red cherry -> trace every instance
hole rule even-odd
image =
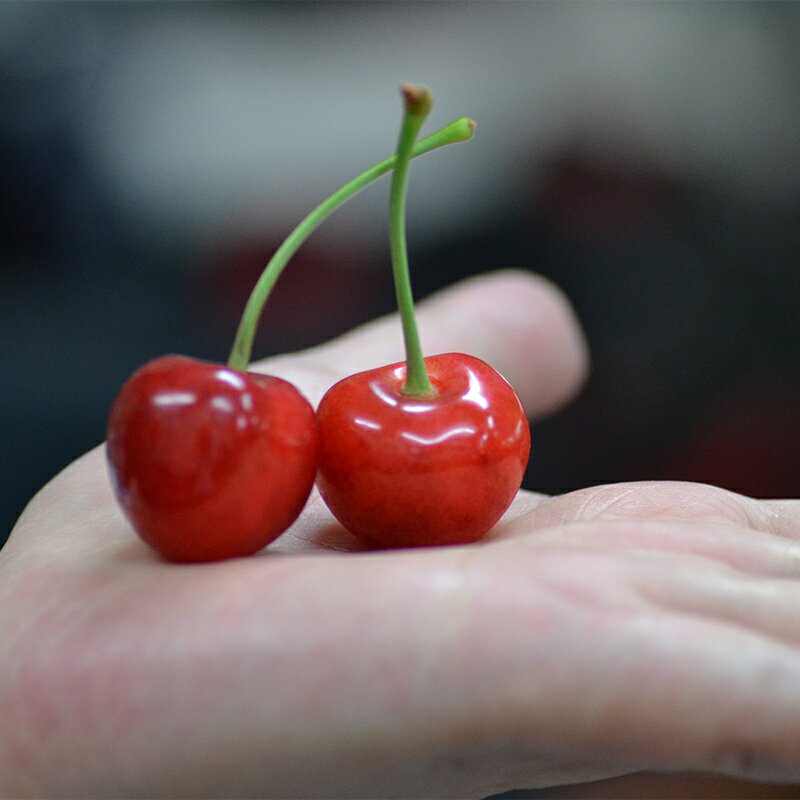
[[[316,413],[321,453],[317,484],[328,507],[345,528],[362,540],[383,546],[438,545],[473,542],[485,534],[502,516],[520,487],[530,450],[530,433],[524,410],[514,390],[499,373],[481,360],[465,354],[446,354],[425,358],[425,366],[436,393],[430,397],[404,395],[405,362],[352,375],[333,386],[323,398]]]
[[[157,358],[137,370],[122,387],[112,407],[108,427],[107,455],[116,496],[131,523],[143,540],[171,561],[206,561],[252,554],[271,542],[293,522],[303,508],[312,487],[317,463],[317,440],[313,407],[291,384],[278,378],[234,370],[225,366],[175,355]]]

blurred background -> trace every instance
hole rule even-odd
[[[393,152],[400,116],[397,86],[403,80],[431,85],[438,100],[426,133],[464,115],[479,121],[474,141],[435,153],[412,171],[409,214],[410,252],[416,292],[420,297],[470,274],[510,265],[542,273],[566,289],[584,324],[593,352],[593,375],[582,397],[566,411],[536,425],[528,487],[554,493],[599,482],[651,478],[702,480],[759,496],[797,496],[800,485],[800,279],[800,3],[414,3],[6,3],[0,4],[0,246],[3,467],[0,489],[0,543],[31,495],[59,469],[104,438],[106,412],[120,384],[142,361],[170,351],[224,361],[247,293],[275,247],[309,209],[361,169]],[[309,240],[278,285],[258,337],[257,356],[311,346],[392,307],[386,225],[388,180],[355,198]]]
[[[800,489],[800,47],[800,3],[713,3],[414,3],[17,3],[0,3],[0,226],[2,465],[0,480],[0,545],[30,496],[68,462],[103,440],[107,410],[120,384],[142,362],[169,351],[225,360],[245,298],[263,265],[294,224],[330,191],[394,149],[400,117],[399,82],[425,82],[438,98],[427,133],[463,115],[479,121],[475,140],[427,157],[412,173],[409,214],[410,255],[418,297],[472,274],[509,266],[540,272],[566,289],[585,327],[593,352],[593,377],[573,406],[535,426],[528,487],[554,493],[601,482],[653,478],[700,480],[763,497],[797,496]],[[388,181],[355,198],[309,240],[279,283],[256,342],[258,356],[311,346],[393,307],[386,230]],[[702,796],[755,796],[755,789],[719,781]],[[665,789],[647,788],[648,796],[688,796],[699,791],[671,781]],[[644,796],[641,782],[617,784],[618,796]],[[601,796],[560,790],[512,796]]]

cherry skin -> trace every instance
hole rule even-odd
[[[122,509],[140,537],[169,561],[206,561],[249,555],[259,550],[288,528],[302,510],[313,484],[317,463],[317,440],[314,410],[293,385],[279,378],[235,370],[221,365],[173,355],[157,358],[137,370],[122,387],[112,407],[108,424],[107,455],[114,490]]]
[[[405,362],[355,374],[334,385],[321,400],[317,413],[320,453],[317,487],[330,510],[343,526],[365,542],[383,547],[428,546],[475,542],[491,529],[509,506],[520,486],[530,451],[530,431],[524,411],[514,390],[499,373],[478,358],[462,354],[444,354],[425,358],[425,365],[436,394],[427,398],[402,394],[406,371]]]

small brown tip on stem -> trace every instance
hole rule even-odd
[[[407,114],[418,116],[425,116],[429,113],[432,103],[432,95],[429,89],[423,86],[406,84],[401,84],[400,88],[404,101]]]
[[[471,131],[475,130],[477,126],[477,123],[473,120],[468,118],[467,123]]]

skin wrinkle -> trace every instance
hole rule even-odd
[[[796,744],[800,731],[796,715],[791,710],[791,699],[795,697],[799,678],[796,662],[796,649],[772,638],[766,638],[733,623],[726,623],[726,629],[741,639],[737,658],[748,667],[748,691],[741,694],[737,709],[727,717],[723,717],[714,737],[710,738],[700,752],[699,767],[748,780],[781,781],[796,780],[796,772],[791,766],[796,760]],[[758,663],[747,663],[752,652],[759,653]],[[710,619],[714,629],[719,631],[719,621]],[[770,697],[770,702],[764,702],[764,697]]]
[[[786,582],[796,579],[800,573],[800,547],[794,542],[768,533],[742,528],[725,527],[716,522],[691,523],[662,519],[650,520],[601,518],[596,520],[541,527],[533,511],[531,520],[524,516],[515,520],[505,532],[510,546],[525,544],[532,547],[560,544],[566,548],[610,549],[614,552],[671,553],[711,564],[716,568],[723,563],[742,574],[765,571],[772,577]]]
[[[539,528],[550,527],[579,520],[645,518],[678,521],[694,520],[738,525],[757,531],[791,535],[797,526],[792,517],[784,512],[784,507],[793,508],[792,501],[784,501],[788,506],[781,506],[779,500],[776,507],[715,487],[698,484],[674,482],[636,482],[583,489],[547,500],[538,507],[534,522]]]
[[[682,733],[690,740],[681,744],[682,758],[671,765],[680,770],[709,770],[745,779],[787,780],[791,774],[788,766],[795,758],[787,744],[794,737],[788,731],[798,731],[793,714],[785,712],[798,681],[797,669],[765,668],[756,664],[747,664],[747,681],[737,677],[709,689],[696,698],[696,707],[687,714],[695,726]],[[730,634],[729,657],[741,661],[741,653],[748,653],[752,647],[761,647],[762,662],[769,659],[786,663],[793,660],[786,646],[769,642],[736,625],[719,626],[719,621],[693,616],[686,622],[698,627],[698,635],[703,635],[703,627],[717,636]],[[744,749],[755,755],[745,772],[735,755]],[[729,692],[736,702],[726,702],[718,696],[720,691]],[[758,774],[752,771],[756,764],[760,768]],[[709,724],[705,725],[700,721],[709,717]],[[754,675],[760,675],[759,680],[753,681]],[[774,652],[780,648],[780,656]]]
[[[655,607],[652,613],[627,618],[622,614],[618,620],[640,630],[642,648],[631,639],[623,653],[637,653],[632,663],[636,671],[628,674],[623,660],[614,667],[622,689],[615,697],[620,706],[606,709],[605,720],[616,720],[618,726],[598,736],[590,735],[598,754],[628,753],[633,762],[639,761],[641,768],[691,770],[706,767],[705,752],[722,738],[736,745],[736,736],[752,734],[753,709],[760,709],[761,724],[770,732],[777,717],[769,716],[776,710],[774,681],[764,683],[764,691],[771,696],[770,704],[761,700],[761,688],[736,684],[745,672],[741,667],[732,676],[730,685],[714,680],[714,672],[708,673],[698,664],[700,682],[692,681],[688,687],[682,670],[692,670],[698,656],[708,657],[703,644],[708,634],[718,630],[716,622],[705,617],[675,613],[663,614]],[[781,682],[783,695],[788,700],[797,686],[798,672],[789,648],[779,645],[785,667],[780,669],[770,666],[768,672]],[[725,626],[722,639],[730,653],[749,653],[748,643],[757,639],[750,631],[734,626]],[[640,697],[633,713],[621,699],[629,691],[635,691]],[[664,671],[662,654],[675,646],[682,651],[682,658],[669,660]],[[730,697],[737,698],[738,705],[715,704],[714,698],[722,690]],[[654,730],[652,714],[658,714],[658,747],[649,742]],[[658,752],[657,759],[650,762],[645,760],[651,747]],[[571,747],[579,747],[581,739],[568,734]],[[681,718],[692,720],[692,727],[681,727]],[[654,684],[642,683],[643,676],[657,679]],[[758,661],[769,665],[769,659],[762,654]],[[669,730],[675,723],[679,726],[672,737]],[[605,740],[605,749],[596,744]],[[623,742],[617,737],[624,731]],[[664,747],[669,742],[675,747]]]
[[[735,494],[691,483],[658,483],[642,482],[604,487],[590,493],[591,498],[582,510],[581,518],[595,518],[605,516],[629,516],[663,517],[665,508],[669,508],[669,517],[683,519],[700,519],[738,523],[754,521],[752,516],[743,509]],[[592,508],[592,500],[599,506],[599,510],[591,514],[586,513]],[[670,496],[676,496],[678,503],[669,503]]]
[[[676,592],[668,587],[662,587],[663,591],[657,594],[649,590],[653,584],[660,585],[655,581],[650,580],[640,572],[632,571],[631,574],[638,575],[640,579],[635,582],[636,591],[641,593],[641,598],[649,601],[653,613],[662,616],[664,611],[668,611],[674,620],[679,623],[684,619],[693,623],[699,619],[717,623],[721,621],[735,632],[740,632],[750,636],[775,639],[780,646],[786,648],[787,642],[785,638],[768,636],[762,631],[755,630],[747,625],[743,625],[735,619],[725,614],[713,614],[704,609],[693,606],[689,608],[683,606],[678,600],[681,596],[680,592]],[[663,565],[658,557],[653,556],[648,559],[652,564],[662,567],[661,572],[669,572],[668,565]],[[537,583],[542,584],[542,575],[538,572],[536,576]],[[734,743],[729,746],[734,750],[740,745]],[[638,553],[634,557],[642,558],[646,554]],[[787,648],[786,655],[790,657],[792,650]],[[721,605],[724,609],[724,598]],[[622,619],[626,615],[623,610]]]
[[[554,603],[567,612],[568,625],[561,623],[561,630],[553,632],[556,650],[546,671],[542,673],[536,662],[528,664],[524,661],[511,670],[511,679],[506,691],[507,705],[502,708],[505,731],[519,724],[518,735],[534,749],[538,746],[536,731],[545,730],[550,733],[549,742],[567,752],[574,748],[590,759],[593,753],[598,757],[625,759],[632,750],[634,763],[642,757],[638,748],[629,741],[623,745],[610,741],[609,720],[618,719],[621,726],[628,725],[625,714],[616,708],[620,698],[613,679],[609,684],[606,660],[615,667],[610,675],[624,671],[624,661],[616,651],[596,647],[603,642],[597,637],[603,629],[619,631],[625,629],[650,631],[649,612],[634,599],[623,603],[611,616],[605,603],[602,610],[602,625],[598,626],[596,605],[587,597],[566,590],[561,582],[543,581],[538,572],[534,581],[538,591],[544,585],[549,602],[538,601],[536,606]],[[580,713],[566,726],[552,703],[543,703],[536,686],[541,680],[548,695],[557,697],[564,692],[570,692],[569,704],[580,708]],[[564,683],[564,672],[558,666],[559,662],[586,663],[580,654],[588,648],[594,651],[593,667]],[[549,639],[545,639],[539,648],[550,650]],[[626,648],[623,652],[636,653],[638,648]]]
[[[787,586],[785,578],[763,578],[728,566],[725,570],[719,565],[715,574],[709,575],[707,567],[700,569],[684,563],[680,573],[668,574],[663,569],[658,581],[644,580],[640,573],[637,582],[638,591],[659,607],[680,614],[701,616],[730,625],[736,626],[784,645],[798,645],[800,641],[800,588],[794,585]],[[786,610],[779,626],[775,626],[770,611],[764,611],[765,601],[781,600]]]

